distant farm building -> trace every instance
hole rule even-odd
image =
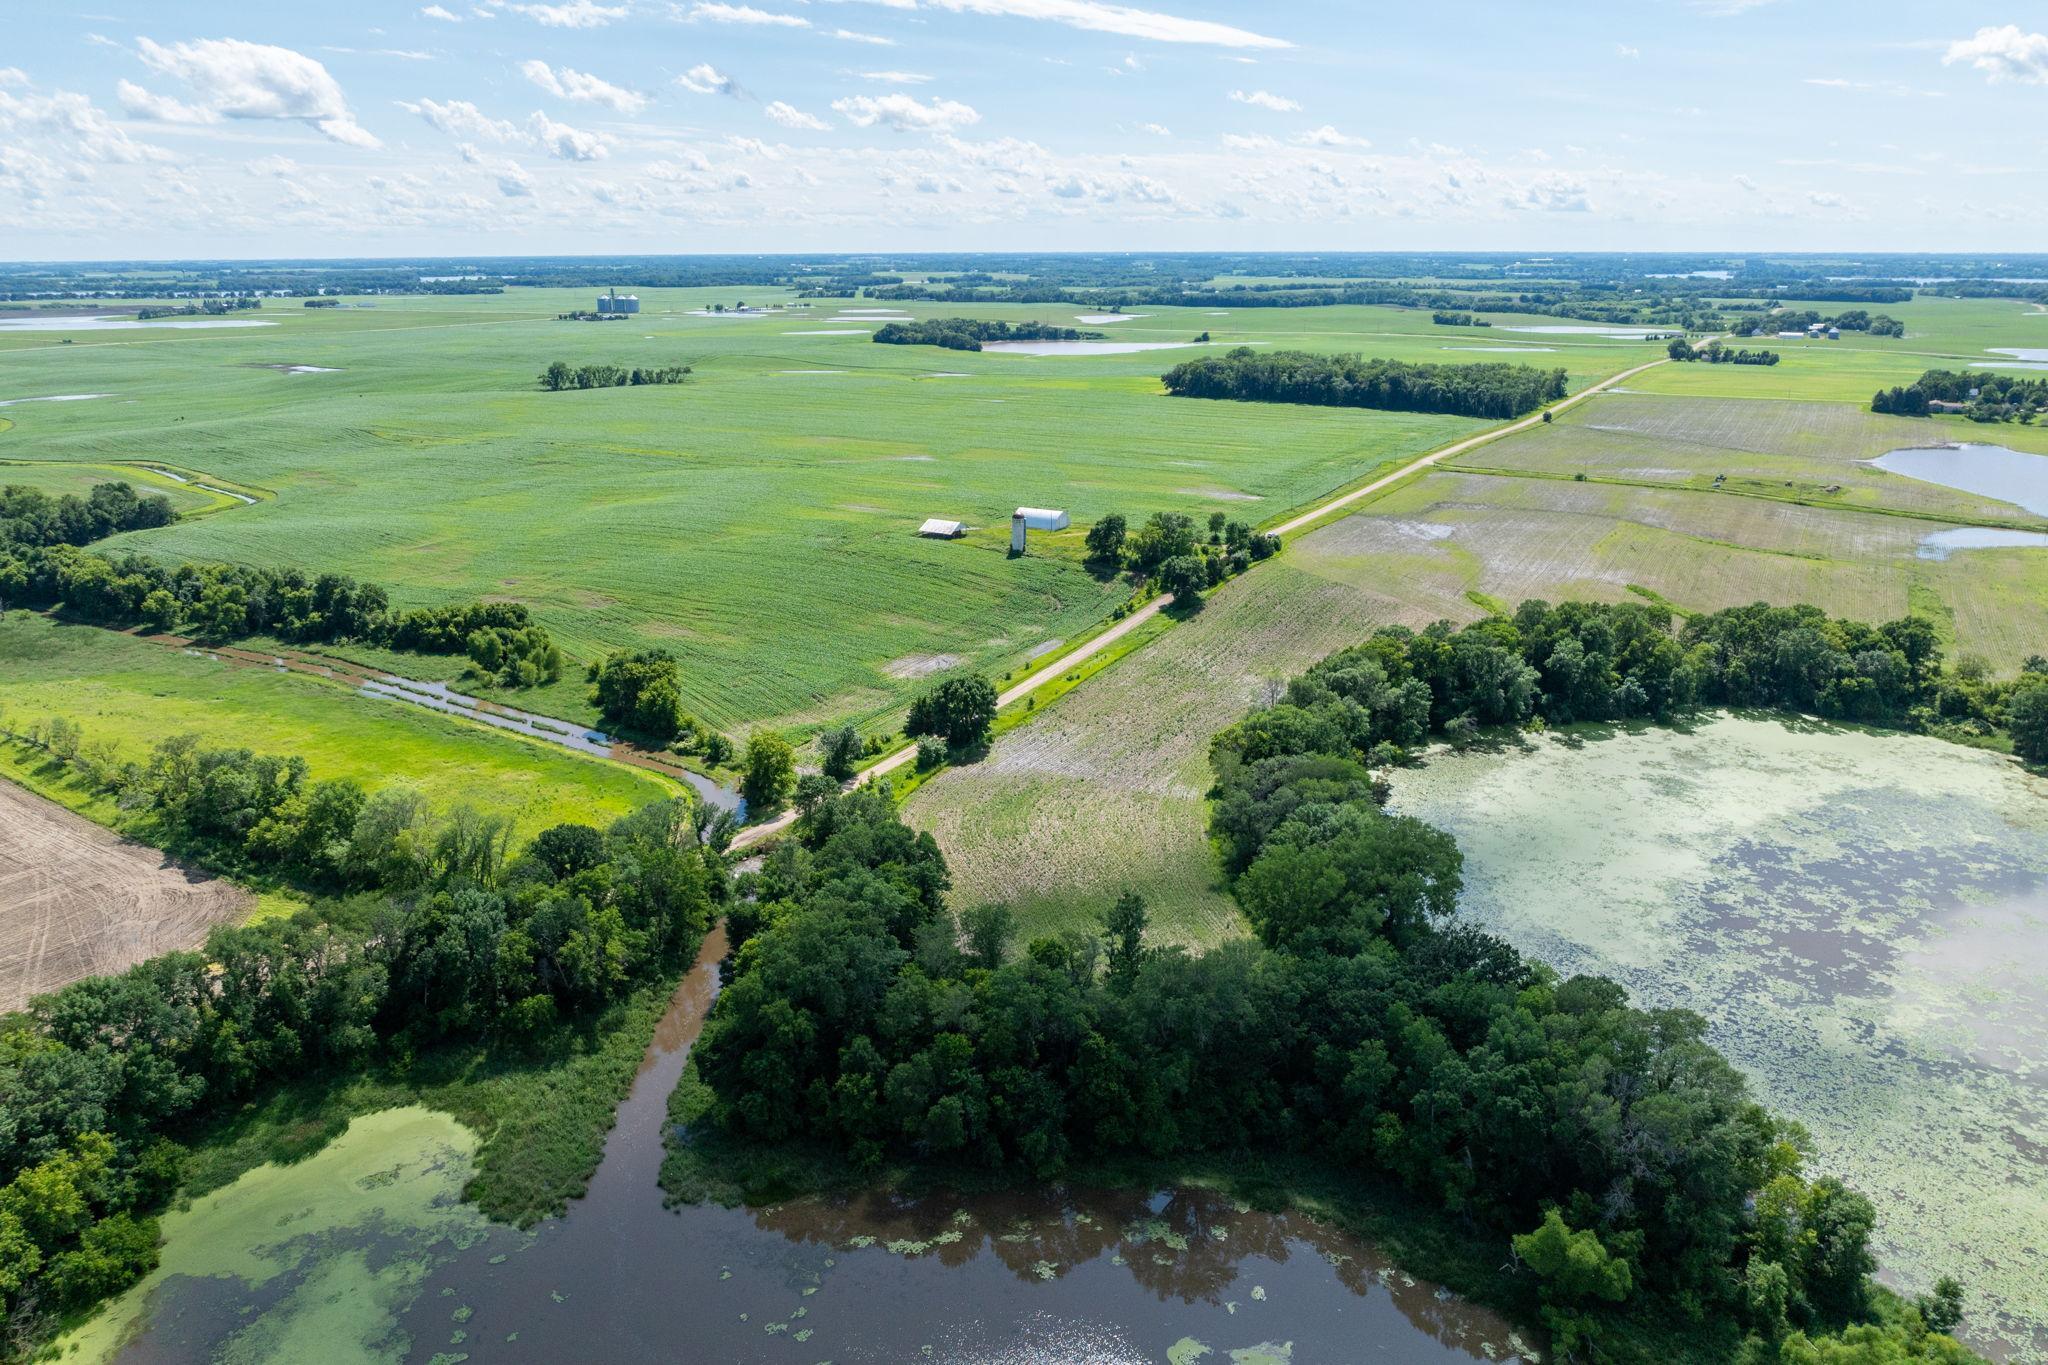
[[[614,288],[606,294],[598,296],[596,311],[601,315],[636,315],[640,310],[639,301],[635,295],[619,296]]]
[[[1071,523],[1065,510],[1025,507],[1019,507],[1014,511],[1012,521],[1011,549],[1013,553],[1021,554],[1025,551],[1027,530],[1040,530],[1045,531],[1066,529]]]
[[[965,535],[966,527],[962,521],[932,518],[927,520],[919,527],[918,534],[925,537],[947,539],[958,539]]]

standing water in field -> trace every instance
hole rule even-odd
[[[1980,1348],[2011,1360],[2048,1360],[2048,972],[2048,785],[2006,758],[1925,737],[1843,730],[1813,722],[1723,716],[1690,729],[1539,738],[1510,753],[1445,755],[1394,775],[1393,808],[1452,831],[1465,851],[1463,916],[1564,973],[1599,973],[1624,984],[1641,1006],[1690,1008],[1710,1021],[1710,1039],[1745,1073],[1765,1106],[1811,1130],[1813,1165],[1869,1194],[1879,1215],[1873,1246],[1887,1282],[1924,1292],[1939,1274],[1957,1274],[1971,1295],[1964,1335]]]
[[[658,1184],[669,1098],[716,990],[724,936],[714,931],[661,1023],[585,1197],[530,1233],[490,1224],[459,1198],[474,1167],[476,1137],[449,1117],[414,1108],[368,1116],[316,1156],[289,1167],[266,1166],[165,1220],[165,1265],[62,1344],[70,1361],[152,1365],[215,1360],[472,1361],[656,1360],[897,1362],[926,1359],[984,1365],[1222,1361],[1437,1363],[1536,1359],[1502,1321],[1394,1268],[1368,1246],[1304,1215],[1257,1213],[1214,1193],[1046,1191],[1004,1196],[803,1200],[761,1209],[663,1208]]]
[[[1897,449],[1869,462],[1876,467],[1911,478],[2009,502],[2039,515],[2048,516],[2048,456],[2029,454],[1990,444],[1963,443],[1949,446]]]

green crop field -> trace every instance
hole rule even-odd
[[[598,325],[555,321],[555,312],[591,305],[586,292],[520,290],[496,297],[375,299],[374,306],[311,311],[273,303],[252,328],[64,332],[0,330],[0,397],[105,392],[103,400],[13,405],[0,456],[9,461],[159,461],[256,490],[260,503],[111,542],[111,548],[341,571],[386,584],[401,606],[488,595],[523,600],[579,660],[619,647],[666,646],[681,656],[689,707],[734,732],[761,720],[798,730],[893,712],[929,667],[957,660],[998,671],[1097,624],[1125,594],[1079,567],[1080,530],[1105,511],[1178,510],[1270,521],[1378,468],[1483,428],[1469,419],[1166,399],[1156,376],[1193,350],[1048,358],[873,345],[859,306],[828,301],[767,316],[696,317],[710,290],[646,290],[638,319]],[[1584,384],[1655,354],[1655,346],[1590,337],[1488,337],[1392,308],[1158,310],[1097,328],[1129,342],[1186,342],[1204,330],[1220,342],[1352,350],[1413,360],[1453,360],[1473,346],[1508,345]],[[693,366],[682,386],[544,394],[533,377],[554,360]],[[1066,507],[1077,527],[1007,558],[1007,514],[1020,502]],[[1078,308],[917,304],[906,311],[1073,322]],[[928,516],[962,518],[977,528],[963,543],[922,542],[911,533]],[[717,301],[789,302],[774,292],[721,290]],[[582,703],[567,686],[540,703],[568,714]]]
[[[86,741],[111,740],[123,758],[142,759],[157,739],[194,732],[208,745],[304,757],[314,778],[354,777],[371,789],[403,782],[416,786],[440,809],[465,801],[513,819],[520,839],[562,821],[604,822],[682,790],[658,775],[590,759],[400,703],[369,698],[313,677],[229,664],[96,627],[59,625],[42,616],[16,611],[0,617],[0,706],[16,729],[53,715],[77,722]],[[72,780],[55,780],[30,752],[17,745],[0,745],[6,773],[89,816],[112,824],[114,812]]]

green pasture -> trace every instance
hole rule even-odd
[[[304,757],[314,778],[354,777],[372,789],[404,782],[418,787],[439,809],[466,802],[513,819],[520,839],[561,821],[605,822],[682,790],[659,775],[591,759],[400,703],[360,696],[347,688],[308,676],[235,665],[92,626],[61,625],[37,614],[13,610],[0,619],[0,706],[16,729],[51,715],[75,721],[87,743],[110,740],[123,758],[142,759],[157,740],[178,733],[197,733],[206,745]],[[116,813],[74,781],[37,763],[17,746],[0,746],[8,772],[42,793],[111,824]]]
[[[10,394],[106,392],[110,399],[10,407],[0,460],[81,462],[160,461],[276,494],[258,505],[116,540],[115,548],[345,572],[386,584],[401,607],[486,595],[526,601],[578,660],[621,647],[667,646],[681,656],[689,707],[735,733],[763,720],[796,730],[890,714],[930,668],[958,662],[999,672],[1098,624],[1126,593],[1081,569],[1080,530],[1104,512],[1169,510],[1271,521],[1366,473],[1484,428],[1470,419],[1167,399],[1156,376],[1195,350],[1038,358],[872,344],[872,321],[837,316],[883,304],[822,300],[768,316],[695,317],[708,302],[790,302],[770,291],[641,291],[644,313],[625,322],[561,323],[555,313],[591,305],[590,292],[548,290],[494,296],[377,298],[338,310],[267,304],[256,328],[64,332],[0,332],[0,390]],[[1394,308],[1159,310],[1095,328],[1120,339],[1295,346],[1444,361],[1494,339]],[[695,366],[691,382],[678,386],[543,394],[533,378],[551,360]],[[1545,337],[1527,360],[1565,366],[1580,385],[1656,353],[1653,345]],[[1008,513],[1026,502],[1067,508],[1077,528],[1007,557]],[[964,519],[977,529],[964,543],[919,541],[914,527],[930,516]],[[1070,322],[1082,309],[1048,306],[966,308],[977,315]],[[964,307],[920,304],[904,311],[942,317]],[[283,365],[322,365],[337,373],[283,374]],[[581,704],[568,693],[545,701],[554,710]]]

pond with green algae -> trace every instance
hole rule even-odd
[[[1999,1359],[2048,1361],[2048,784],[2000,756],[1929,739],[1750,716],[1719,716],[1686,731],[1645,728],[1599,737],[1539,736],[1506,753],[1445,754],[1394,776],[1393,808],[1453,831],[1465,853],[1464,915],[1566,973],[1602,973],[1626,985],[1639,1005],[1694,1009],[1766,1105],[1811,1130],[1814,1167],[1844,1177],[1876,1202],[1881,1276],[1906,1290],[1924,1290],[1939,1273],[1957,1273],[1971,1292],[1965,1338]]]
[[[490,1224],[459,1198],[474,1165],[475,1137],[446,1116],[412,1108],[363,1117],[320,1153],[291,1167],[266,1166],[165,1220],[164,1266],[62,1344],[65,1361],[178,1362],[594,1361],[964,1362],[968,1365],[1052,1365],[1056,1362],[1289,1365],[1366,1360],[1432,1365],[1539,1358],[1502,1320],[1396,1268],[1369,1246],[1307,1215],[1258,1212],[1205,1190],[1086,1191],[1057,1188],[996,1197],[812,1199],[762,1209],[664,1208],[657,1184],[668,1100],[716,987],[723,938],[714,933],[658,1029],[586,1197],[530,1233]]]

